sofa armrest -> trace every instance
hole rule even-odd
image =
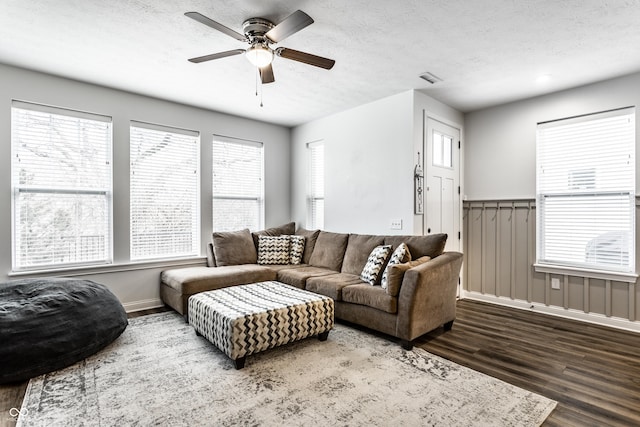
[[[399,338],[410,341],[448,322],[452,322],[455,318],[457,288],[464,254],[457,252],[446,252],[431,260],[410,269],[405,273],[398,298],[398,315],[396,327],[396,334]]]

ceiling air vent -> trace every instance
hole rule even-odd
[[[419,77],[428,82],[431,84],[434,84],[442,81],[442,79],[429,72],[422,73]]]

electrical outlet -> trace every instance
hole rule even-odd
[[[390,225],[390,229],[401,230],[402,228],[402,219],[392,219]]]
[[[560,288],[560,282],[559,278],[552,278],[551,281],[551,288],[554,289],[559,290]]]

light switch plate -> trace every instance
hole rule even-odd
[[[390,228],[392,229],[401,230],[402,228],[402,219],[394,219],[392,220],[391,221]]]

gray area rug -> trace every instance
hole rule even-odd
[[[18,426],[128,426],[132,425],[209,426],[363,426],[388,426],[535,426],[542,423],[555,406],[556,402],[456,364],[417,348],[406,352],[396,343],[338,324],[325,342],[311,338],[248,357],[245,369],[237,370],[226,356],[200,336],[175,313],[162,313],[131,319],[130,325],[116,341],[100,352],[68,368],[32,379],[25,396]]]

